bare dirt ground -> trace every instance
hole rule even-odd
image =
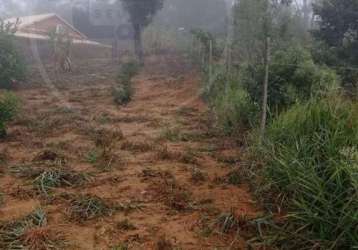
[[[127,106],[121,107],[114,104],[111,94],[116,68],[107,62],[99,62],[91,67],[89,62],[81,68],[77,68],[74,74],[65,76],[57,85],[59,100],[48,87],[39,85],[17,90],[17,95],[21,96],[23,108],[17,119],[10,125],[8,138],[0,144],[1,161],[0,174],[1,195],[0,218],[1,223],[19,220],[39,207],[47,213],[46,234],[37,232],[51,242],[61,240],[64,244],[59,249],[127,249],[176,249],[246,249],[251,230],[246,221],[257,216],[259,212],[245,184],[240,182],[240,177],[231,173],[240,162],[240,148],[231,141],[217,136],[211,132],[207,109],[199,97],[199,77],[179,60],[154,57],[147,59],[146,64],[134,81],[135,91],[134,99]],[[36,169],[61,169],[86,176],[84,181],[79,184],[60,185],[45,192],[38,183],[39,178]],[[100,202],[87,210],[76,213],[82,197],[91,197]],[[230,214],[236,217],[235,223],[230,224]],[[32,82],[40,81],[33,78]]]

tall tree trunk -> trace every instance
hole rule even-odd
[[[303,9],[304,23],[304,27],[307,31],[310,27],[310,9],[309,5],[308,0],[303,0]]]
[[[266,38],[265,47],[265,76],[263,86],[263,92],[262,111],[261,119],[260,134],[260,142],[262,142],[264,138],[265,130],[266,126],[267,114],[268,92],[269,71],[269,67],[270,47],[270,37],[268,37]]]
[[[142,30],[140,25],[135,25],[134,28],[134,45],[135,53],[140,63],[143,64],[144,62],[144,55],[142,41]]]

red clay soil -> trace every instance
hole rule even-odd
[[[217,222],[220,215],[231,212],[238,218],[254,218],[260,213],[245,184],[232,185],[228,181],[228,175],[239,164],[234,160],[240,158],[240,148],[230,141],[212,133],[206,105],[200,100],[200,81],[198,75],[179,60],[153,57],[147,59],[146,65],[134,80],[135,96],[129,104],[123,107],[114,104],[111,93],[115,69],[107,63],[97,64],[95,68],[79,69],[72,75],[66,75],[66,82],[56,84],[61,101],[55,97],[52,90],[40,84],[17,90],[16,94],[22,98],[22,111],[9,127],[9,135],[0,145],[0,153],[5,160],[0,161],[0,183],[3,200],[0,209],[0,222],[5,223],[27,215],[40,206],[48,215],[47,227],[62,235],[67,245],[62,249],[125,249],[118,247],[126,245],[130,249],[247,249],[248,234],[243,226],[240,231],[222,232]],[[53,189],[51,199],[38,193],[28,180],[13,174],[11,170],[14,166],[21,164],[28,167],[38,164],[39,155],[54,151],[63,158],[67,169],[90,175],[90,180],[80,187],[64,187]],[[124,206],[128,209],[112,209],[110,213],[86,221],[72,220],[69,215],[71,203],[69,195],[91,195],[101,198],[110,207]],[[113,140],[112,157],[99,163],[89,159],[96,146],[93,134],[97,130],[104,130]],[[122,132],[124,138],[113,136]],[[126,219],[130,226],[122,226]],[[41,157],[53,157],[45,154]]]

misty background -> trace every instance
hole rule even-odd
[[[112,0],[47,0],[2,0],[0,3],[0,18],[5,19],[10,17],[14,17],[50,13],[56,13],[91,38],[110,38],[113,34],[113,26],[119,27],[119,38],[124,37],[129,33],[126,13],[121,6],[120,1]],[[228,16],[233,0],[191,0],[189,5],[188,0],[184,1],[172,0],[165,0],[163,9],[155,17],[154,24],[157,25],[175,29],[180,28],[187,30],[199,28],[209,31],[216,34],[225,34],[227,30]]]

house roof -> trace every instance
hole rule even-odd
[[[29,16],[17,17],[13,17],[5,20],[6,24],[8,22],[13,23],[17,22],[18,19],[19,21],[19,28],[23,28],[38,22],[42,21],[51,17],[55,16],[55,14],[53,13],[49,13],[47,14],[35,15]]]
[[[82,37],[83,38],[82,40],[78,39],[74,39],[72,43],[79,44],[86,44],[98,46],[103,47],[110,48],[111,46],[106,45],[93,41],[88,40],[88,38],[82,33],[75,28],[65,20],[59,16],[54,13],[47,13],[49,14],[33,15],[31,16],[15,17],[4,20],[5,22],[6,23],[11,22],[9,23],[14,23],[19,22],[18,25],[18,30],[15,34],[15,36],[22,38],[42,40],[49,40],[49,36],[27,32],[22,30],[23,29],[29,26],[39,22],[47,20],[49,18],[55,17],[57,18],[67,26]]]
[[[21,38],[39,40],[49,40],[49,37],[47,36],[36,34],[30,33],[16,32],[15,36]],[[112,48],[111,46],[94,41],[89,40],[85,39],[80,40],[78,39],[74,39],[72,42],[75,44],[83,44],[92,45],[105,48]]]
[[[73,31],[79,35],[84,39],[88,38],[82,33],[74,27],[61,17],[54,13],[45,13],[47,14],[33,15],[29,16],[17,17],[10,18],[5,20],[5,23],[14,23],[18,22],[18,29],[20,30],[25,28],[29,26],[46,20],[53,17],[56,17]]]

